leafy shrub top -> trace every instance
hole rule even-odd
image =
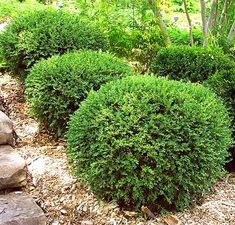
[[[88,49],[97,50],[101,49],[106,50],[108,46],[106,38],[96,25],[92,25],[90,21],[81,20],[79,16],[61,11],[58,11],[50,9],[43,9],[45,10],[31,11],[27,12],[25,15],[17,17],[11,22],[4,33],[0,37],[0,46],[2,46],[4,56],[7,59],[12,70],[16,72],[30,68],[34,63],[43,58],[47,58],[57,54],[62,54],[71,50]]]
[[[202,82],[212,75],[218,71],[223,70],[228,70],[235,67],[234,62],[230,60],[230,58],[217,50],[213,50],[204,48],[197,47],[183,46],[174,46],[170,47],[161,49],[153,59],[150,67],[150,71],[155,74],[162,76],[167,76],[172,79],[177,80],[181,80],[181,79],[193,82]]]
[[[190,45],[190,39],[188,31],[186,29],[182,30],[177,28],[173,28],[168,30],[169,34],[172,44],[177,45]],[[193,31],[194,45],[201,46],[203,42],[203,38],[202,31],[198,29],[193,29]]]
[[[224,100],[229,111],[232,121],[233,138],[234,140],[233,144],[235,144],[235,68],[232,69],[227,71],[221,71],[216,73],[202,84],[209,88]],[[234,171],[235,169],[235,145],[234,145],[229,149],[232,155],[232,161],[226,164],[225,168],[229,171]]]
[[[84,100],[91,89],[98,90],[102,84],[126,76],[132,75],[132,70],[128,64],[117,58],[109,54],[105,53],[89,51],[68,53],[61,56],[55,56],[47,60],[40,61],[32,68],[26,80],[26,95],[27,99],[30,103],[32,113],[49,128],[56,131],[58,135],[66,129],[67,121],[71,113],[73,113],[79,106],[81,101]]]
[[[47,6],[43,5],[38,2],[33,0],[29,0],[21,2],[18,0],[0,0],[0,22],[4,22],[9,21],[9,18],[13,16],[25,14],[24,13],[27,11],[37,10],[42,9],[46,7],[52,7],[48,5]]]
[[[202,84],[206,85],[205,86],[209,88],[224,100],[231,114],[231,116],[233,119],[233,129],[235,133],[235,67],[229,70],[223,70],[218,72],[212,76]]]
[[[150,207],[174,208],[181,209],[188,206],[192,199],[193,194],[198,194],[209,189],[214,181],[222,174],[226,156],[228,155],[227,148],[231,141],[231,132],[229,128],[229,118],[223,105],[212,92],[200,85],[167,80],[168,79],[148,76],[134,76],[111,82],[102,87],[99,91],[90,93],[87,99],[81,105],[72,118],[69,124],[67,151],[77,175],[85,177],[97,195],[110,200],[116,200],[120,205],[134,208],[143,205]]]

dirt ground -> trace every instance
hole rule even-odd
[[[47,215],[48,220],[46,224],[55,225],[103,225],[124,225],[128,224],[135,225],[159,225],[163,224],[174,225],[180,224],[191,225],[235,225],[235,172],[228,175],[215,184],[213,193],[206,195],[202,205],[196,205],[186,211],[165,217],[158,216],[136,212],[124,211],[118,208],[118,206],[111,203],[107,203],[97,200],[95,196],[90,190],[87,184],[73,176],[69,168],[65,151],[65,144],[64,140],[54,141],[52,137],[44,130],[39,130],[39,124],[30,116],[28,106],[24,101],[22,86],[18,80],[6,74],[0,74],[0,101],[4,101],[5,109],[6,112],[13,122],[15,130],[18,136],[18,140],[15,147],[20,154],[24,157],[28,164],[29,175],[29,182],[26,191],[31,194]]]

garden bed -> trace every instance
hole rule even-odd
[[[47,224],[57,225],[82,224],[95,224],[99,225],[106,224],[114,225],[123,224],[143,225],[154,224],[166,224],[163,217],[157,216],[154,218],[149,218],[147,214],[125,211],[119,209],[117,205],[98,201],[85,183],[76,179],[72,174],[69,168],[65,151],[65,145],[64,140],[54,141],[51,135],[44,130],[39,132],[39,124],[29,115],[28,106],[24,101],[22,87],[18,80],[11,77],[6,74],[0,76],[0,97],[3,97],[6,112],[14,123],[16,132],[18,136],[18,140],[16,148],[19,152],[26,160],[28,164],[29,174],[29,181],[26,191],[30,193],[45,212],[48,218]],[[181,213],[174,213],[178,220],[178,224],[189,224],[234,225],[235,217],[235,174],[229,174],[214,186],[214,192],[204,196],[204,201],[199,205],[195,205],[191,208]]]

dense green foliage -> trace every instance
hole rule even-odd
[[[235,67],[234,62],[230,60],[230,58],[219,51],[205,48],[185,46],[174,46],[172,47],[164,48],[160,50],[152,60],[150,68],[150,72],[162,76],[167,76],[172,79],[177,80],[185,80],[193,82],[202,82],[212,75],[218,71],[225,70],[229,70]]]
[[[218,1],[218,13],[222,12],[221,16],[219,18],[218,14],[216,18],[217,25],[212,28],[210,36],[209,34],[209,42],[211,46],[218,46],[222,47],[225,52],[229,52],[231,48],[234,48],[235,44],[235,39],[234,37],[232,42],[228,40],[228,33],[230,30],[235,18],[235,5],[233,0],[220,0],[222,1]]]
[[[175,28],[171,29],[169,29],[169,35],[171,39],[172,43],[172,44],[177,45],[190,45],[190,39],[189,34],[187,30],[182,30]],[[203,38],[202,33],[200,30],[196,29],[193,30],[194,45],[201,46],[203,42]]]
[[[0,0],[0,23],[9,20],[10,17],[23,14],[27,11],[37,10],[45,8],[42,4],[40,4],[35,0],[26,0],[21,3],[20,1],[16,0]]]
[[[233,128],[235,131],[235,66],[233,69],[229,70],[225,70],[218,72],[209,78],[209,79],[204,82],[204,85],[208,87],[214,91],[214,92],[225,100],[225,102],[230,112],[233,119]]]
[[[139,63],[144,64],[148,64],[149,60],[155,52],[159,50],[160,47],[164,46],[164,44],[159,29],[147,2],[140,1],[126,2],[114,1],[98,2],[98,1],[91,4],[79,4],[79,9],[78,13],[82,16],[90,19],[96,21],[100,26],[103,32],[107,34],[109,40],[110,46],[110,51],[121,57],[129,58],[129,60],[141,62]]]
[[[119,59],[112,56],[106,53],[102,53],[89,51],[83,51],[79,52],[70,53],[60,56],[55,56],[47,60],[39,61],[31,70],[26,80],[26,93],[27,99],[30,103],[32,113],[51,130],[54,130],[59,137],[66,129],[67,122],[71,113],[73,113],[79,106],[81,101],[84,100],[91,89],[98,90],[102,84],[125,76],[132,75],[132,71],[128,64]]]
[[[0,35],[0,46],[2,47],[4,56],[7,60],[11,69],[16,72],[30,68],[34,63],[43,58],[47,58],[57,54],[62,54],[70,50],[87,49],[97,50],[100,49],[106,50],[108,46],[107,41],[103,33],[99,31],[98,27],[90,22],[83,20],[74,14],[70,14],[65,12],[47,9],[48,10],[31,11],[22,16],[15,18],[9,25],[4,33]]]
[[[4,22],[5,21],[7,17],[11,16],[14,10],[16,10],[19,5],[19,2],[16,0],[7,0],[9,1],[4,0],[0,0],[0,22]]]
[[[120,205],[138,209],[142,204],[152,209],[164,208],[169,209],[182,209],[188,206],[192,200],[193,196],[208,190],[215,181],[223,172],[223,165],[228,154],[227,149],[231,141],[231,132],[229,128],[229,118],[222,102],[217,99],[215,95],[203,86],[148,76],[129,77],[104,85],[99,91],[90,93],[87,100],[83,102],[72,118],[69,124],[67,151],[77,175],[85,177],[96,194],[109,200],[116,200]]]
[[[188,11],[191,13],[199,12],[200,7],[199,2],[200,1],[194,0],[187,0]],[[183,1],[181,0],[171,0],[171,1],[173,4],[173,9],[176,13],[177,11],[179,12],[183,12],[185,11]]]
[[[143,64],[148,63],[153,55],[164,45],[158,28],[155,24],[147,23],[141,25],[135,24],[135,27],[127,30],[125,26],[120,26],[120,24],[115,24],[114,22],[109,24],[107,33],[109,38],[109,40],[111,47],[111,51],[122,57],[124,57],[141,62]]]
[[[2,54],[2,51],[0,47],[0,72],[4,71],[7,67],[6,61],[5,60]]]
[[[218,72],[214,75],[204,82],[204,85],[209,88],[213,91],[225,101],[226,105],[229,110],[230,115],[232,119],[232,126],[234,142],[233,144],[235,144],[235,68],[232,69],[227,71],[222,71]],[[226,169],[229,171],[235,171],[235,146],[233,145],[229,150],[231,153],[232,157],[232,161],[226,164]]]

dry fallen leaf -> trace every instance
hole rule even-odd
[[[133,217],[137,216],[137,213],[136,212],[128,211],[123,211],[126,216]]]
[[[91,221],[81,221],[81,225],[93,225],[93,222]]]
[[[143,206],[142,205],[141,210],[142,212],[146,214],[151,218],[155,218],[155,215],[147,208],[149,207]]]
[[[162,218],[164,222],[168,225],[178,225],[182,224],[181,220],[179,220],[176,216],[172,215],[168,215],[170,216],[166,216]]]

